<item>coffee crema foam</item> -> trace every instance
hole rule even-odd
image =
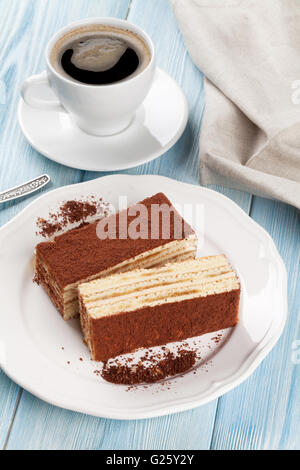
[[[50,60],[52,65],[59,74],[73,81],[86,84],[99,85],[111,84],[129,79],[137,75],[143,71],[151,61],[151,53],[148,47],[142,38],[132,31],[107,25],[89,25],[72,30],[63,36],[57,41],[52,50]]]

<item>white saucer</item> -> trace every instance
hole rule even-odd
[[[182,91],[174,79],[165,72],[158,68],[152,88],[143,104],[138,110],[132,124],[123,132],[117,135],[108,137],[95,137],[87,134],[80,130],[72,121],[69,114],[55,110],[45,111],[30,107],[21,99],[19,104],[18,117],[23,134],[32,146],[43,155],[61,164],[74,168],[91,171],[114,171],[130,168],[150,161],[160,156],[172,147],[181,136],[186,126],[188,117],[188,107],[186,99]]]
[[[249,376],[261,362],[278,340],[285,324],[287,311],[287,281],[285,267],[270,236],[235,204],[224,196],[208,189],[157,176],[110,175],[80,184],[63,187],[45,194],[37,199],[0,230],[0,255],[1,259],[0,282],[1,309],[0,314],[0,366],[6,374],[21,386],[40,398],[58,406],[102,417],[121,419],[138,419],[182,411],[207,403],[234,388]],[[119,195],[127,196],[129,206],[161,190],[176,204],[190,204],[194,211],[202,204],[204,225],[195,221],[194,227],[199,238],[198,255],[203,256],[225,253],[238,274],[242,288],[239,324],[233,329],[225,330],[221,342],[214,343],[215,333],[202,336],[196,340],[202,357],[194,369],[178,377],[171,378],[164,384],[142,385],[130,390],[125,386],[108,383],[95,373],[101,365],[90,360],[88,348],[83,343],[78,319],[64,322],[43,289],[32,282],[33,274],[32,262],[35,245],[41,240],[36,235],[36,221],[38,217],[46,217],[60,206],[62,201],[70,200],[79,195],[84,198],[94,195],[118,208]]]

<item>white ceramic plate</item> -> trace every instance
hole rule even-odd
[[[21,99],[19,104],[18,115],[19,123],[24,136],[35,149],[50,159],[67,166],[90,171],[115,171],[129,168],[146,163],[158,157],[169,150],[181,136],[186,126],[188,117],[188,107],[186,99],[181,89],[173,78],[164,71],[157,69],[153,85],[143,104],[138,110],[132,124],[123,132],[114,136],[102,137],[97,137],[89,135],[80,130],[73,122],[69,114],[62,111],[50,110],[43,111],[29,106]]]
[[[61,407],[98,416],[121,419],[134,419],[157,416],[188,409],[207,403],[235,387],[249,376],[273,347],[280,335],[285,324],[287,307],[285,267],[270,236],[233,202],[217,192],[156,176],[133,176],[117,175],[102,178],[81,184],[60,188],[37,199],[15,218],[0,230],[0,255],[1,259],[0,286],[1,309],[0,318],[0,364],[6,374],[21,386],[41,399]],[[205,352],[202,363],[193,371],[170,380],[168,387],[158,384],[145,387],[141,386],[129,391],[126,386],[109,384],[93,373],[98,366],[90,360],[88,351],[83,343],[77,320],[64,322],[42,289],[32,282],[32,255],[37,242],[35,222],[38,217],[47,216],[49,210],[59,206],[61,201],[83,196],[99,195],[116,206],[119,195],[127,195],[130,204],[162,190],[176,204],[202,204],[205,225],[196,227],[200,240],[199,255],[225,253],[241,278],[242,290],[239,325],[233,329],[225,331],[225,339],[209,353]],[[210,337],[200,337],[200,348],[209,343]]]

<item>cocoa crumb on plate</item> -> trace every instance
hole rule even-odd
[[[64,229],[69,225],[78,224],[75,228],[80,228],[88,224],[87,219],[93,217],[99,217],[99,218],[107,216],[110,212],[108,203],[104,202],[101,197],[98,199],[91,195],[87,200],[70,200],[65,202],[59,207],[58,211],[49,213],[48,218],[38,218],[36,223],[37,229],[37,235],[41,235],[43,238],[47,238],[51,237]]]
[[[104,364],[101,375],[106,381],[117,384],[129,385],[133,385],[145,383],[155,383],[172,376],[180,374],[187,371],[193,367],[196,361],[196,352],[183,349],[180,349],[176,355],[172,352],[168,351],[162,359],[152,358],[148,355],[145,361],[141,360],[136,364],[132,365],[127,361],[123,363],[116,361],[113,364],[108,362]],[[146,360],[150,362],[150,364],[145,364]]]

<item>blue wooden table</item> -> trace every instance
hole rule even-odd
[[[271,353],[251,377],[236,389],[215,401],[191,411],[150,420],[126,422],[95,418],[57,408],[44,403],[16,385],[0,371],[0,446],[5,449],[244,449],[300,449],[300,359],[296,349],[300,343],[299,313],[300,296],[299,273],[300,247],[298,214],[294,208],[280,203],[255,197],[245,193],[219,187],[214,188],[232,199],[271,234],[286,265],[288,273],[289,312],[287,325],[281,339]],[[191,61],[167,0],[0,0],[0,191],[46,172],[51,176],[53,183],[49,189],[96,178],[103,174],[78,171],[53,163],[31,148],[21,133],[17,121],[17,107],[23,79],[44,69],[44,52],[46,44],[55,31],[70,22],[82,18],[96,16],[111,16],[126,18],[144,28],[152,37],[157,49],[158,65],[172,75],[182,87],[188,99],[190,110],[189,124],[181,140],[166,154],[153,162],[126,172],[132,174],[158,174],[199,185],[198,164],[198,146],[201,121],[204,107],[203,76]],[[0,216],[2,226],[37,196],[2,206]]]

